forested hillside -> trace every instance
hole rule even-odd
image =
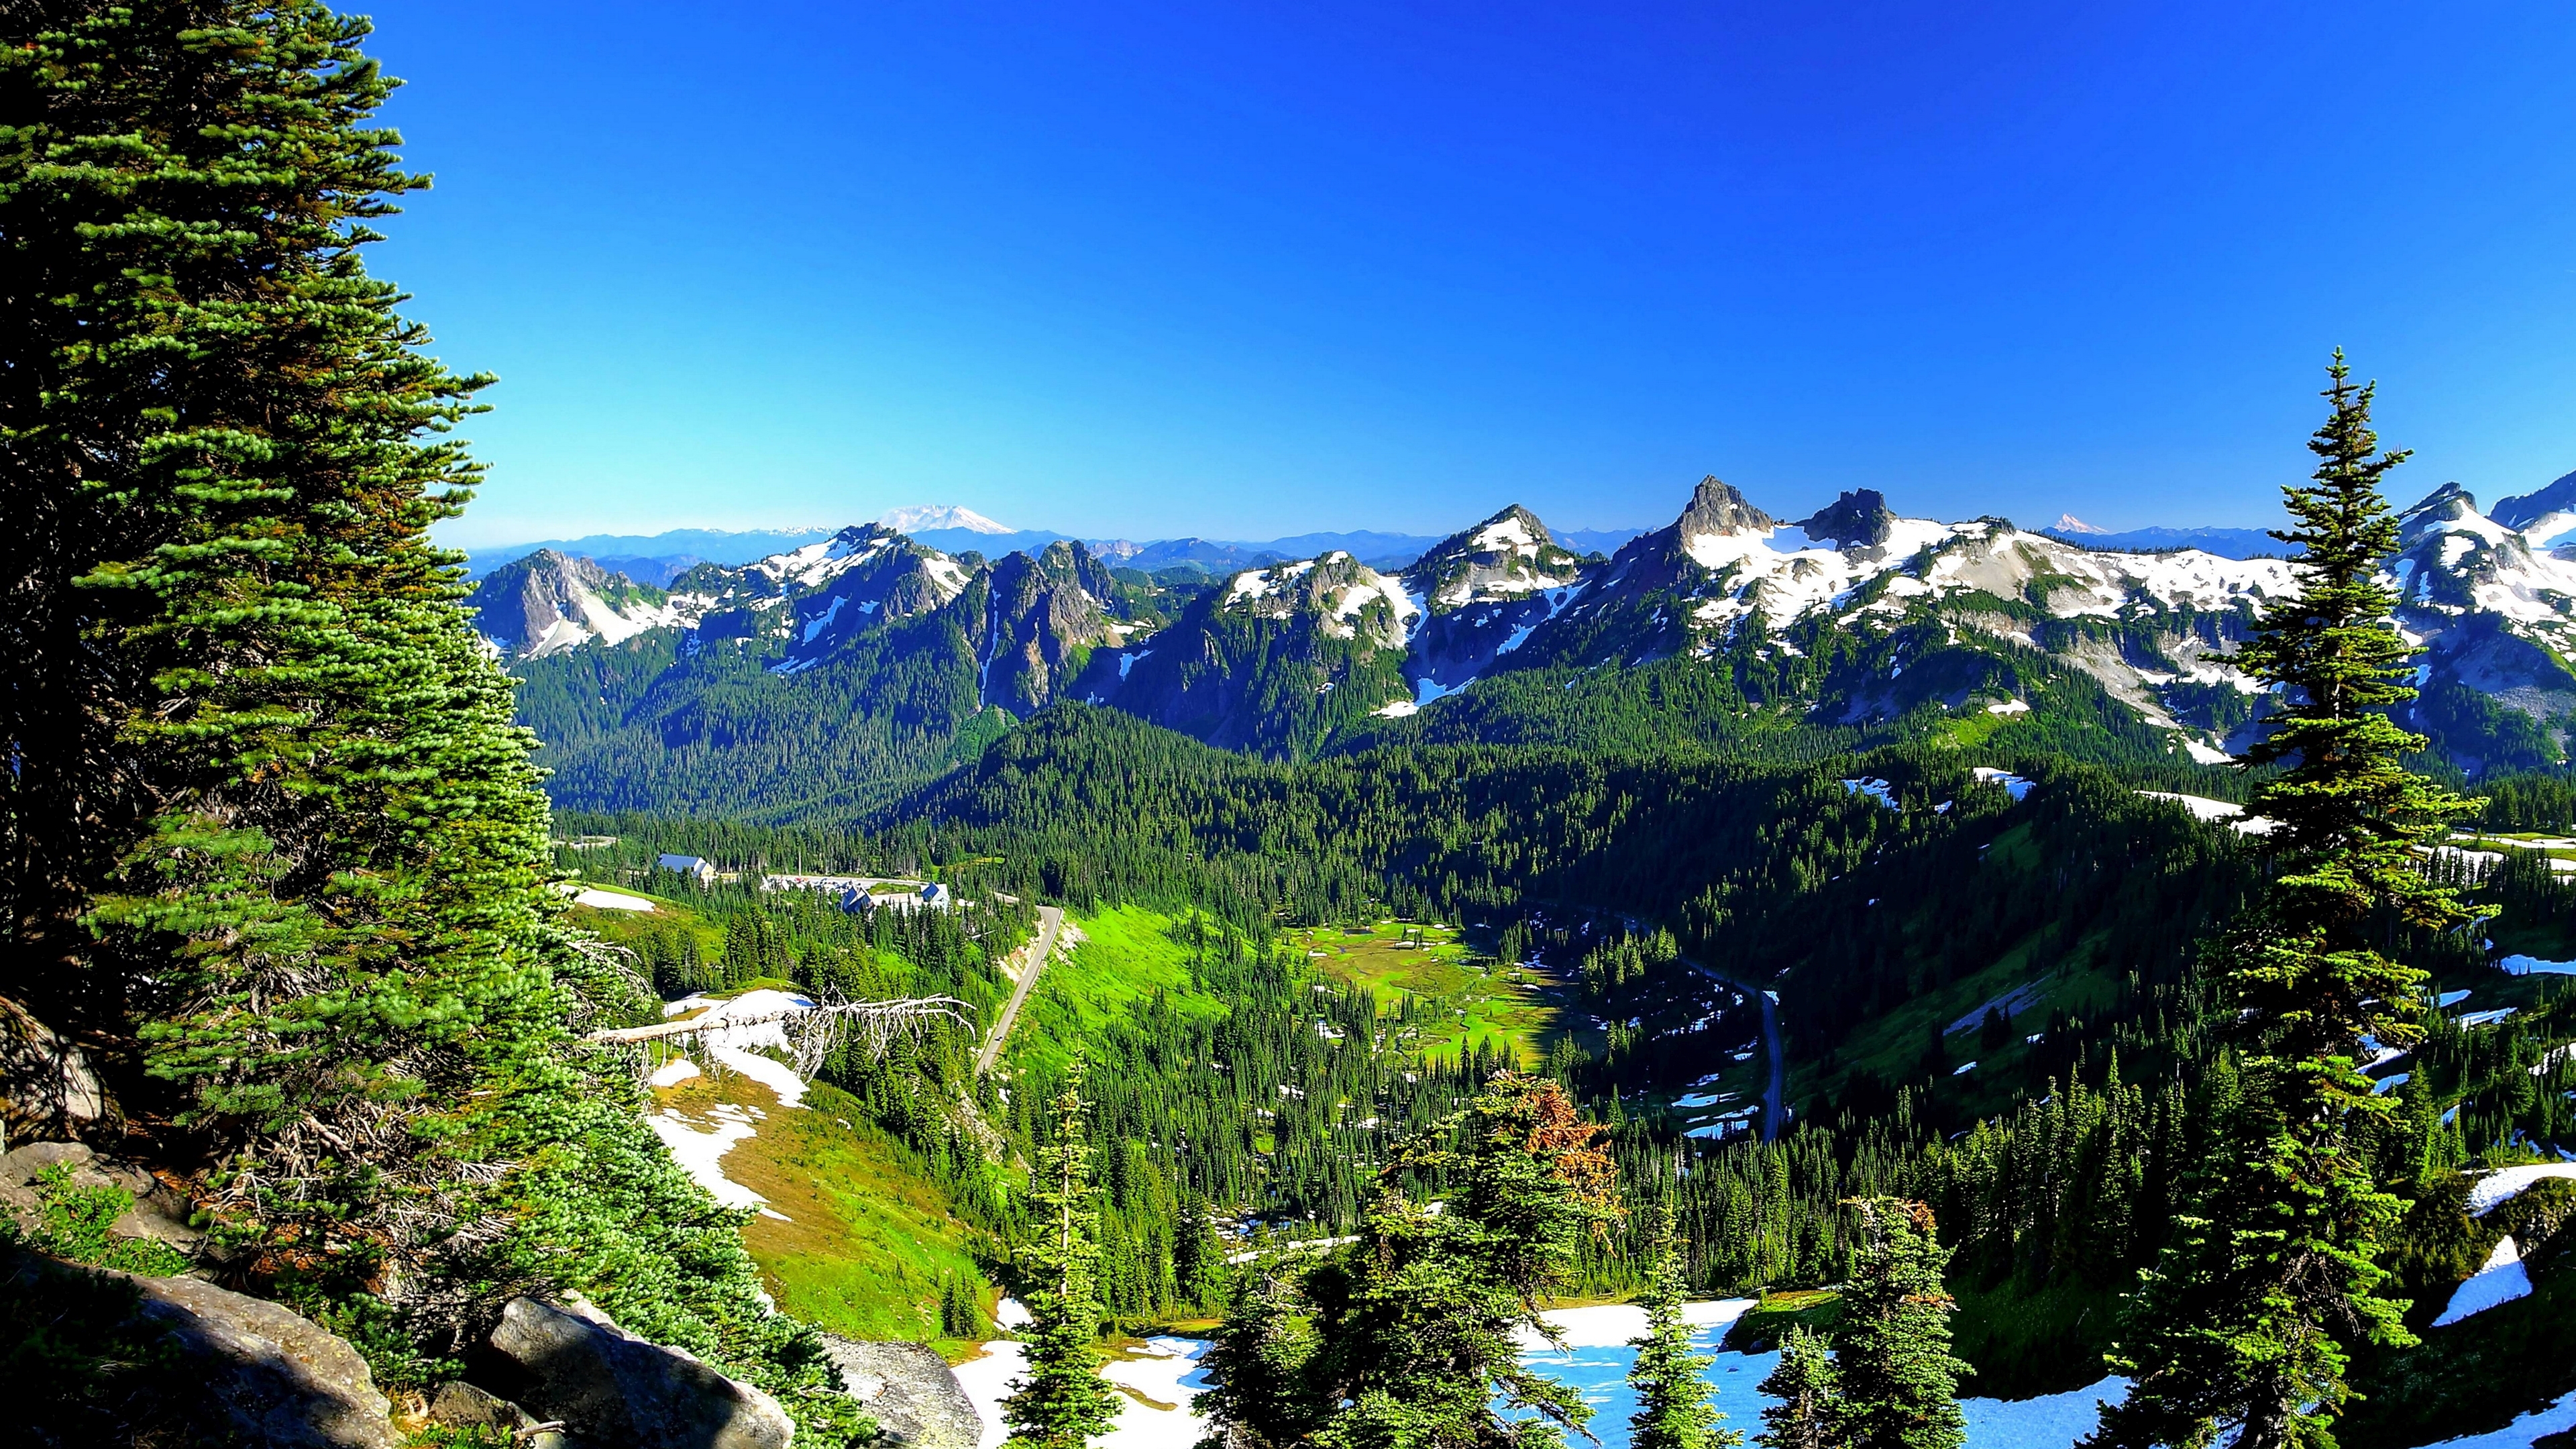
[[[1589,1409],[1523,1352],[1553,1302],[1639,1298],[1639,1449],[1724,1449],[1681,1317],[1685,1297],[1748,1296],[1733,1342],[1780,1347],[1762,1414],[1773,1449],[1960,1449],[1962,1375],[1991,1398],[2120,1386],[2088,1444],[2403,1449],[2489,1428],[2576,1388],[2576,999],[2576,785],[2565,772],[2576,484],[2480,509],[2453,485],[2397,511],[2367,387],[2336,356],[2279,558],[2096,549],[1999,520],[1912,520],[1866,489],[1789,523],[1711,476],[1669,526],[1580,553],[1515,504],[1400,560],[1329,548],[1232,572],[1135,570],[1062,539],[993,559],[862,524],[744,564],[697,563],[654,585],[551,551],[466,581],[426,530],[466,509],[484,473],[456,435],[490,378],[448,370],[365,258],[409,192],[363,23],[304,1],[0,9],[0,468],[7,469],[6,950],[0,1017],[0,1381],[30,1442],[863,1446],[914,1442],[864,1411],[866,1339],[967,1350],[1014,1320],[1026,1376],[1003,1412],[1016,1449],[1080,1449],[1108,1431],[1103,1341],[1181,1325],[1217,1335],[1203,1416],[1229,1449],[1547,1449]]]

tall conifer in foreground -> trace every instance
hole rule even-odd
[[[425,530],[460,509],[481,472],[451,432],[486,379],[449,372],[361,258],[399,196],[421,188],[372,119],[394,85],[361,49],[369,24],[307,0],[180,0],[136,6],[41,0],[0,5],[0,646],[12,676],[0,695],[0,887],[8,917],[0,990],[92,1051],[132,1129],[118,1144],[185,1182],[240,1252],[247,1279],[368,1343],[389,1384],[480,1336],[513,1292],[580,1289],[629,1327],[772,1388],[804,1424],[798,1443],[843,1443],[857,1415],[845,1398],[800,1393],[830,1379],[814,1333],[766,1311],[733,1215],[687,1180],[641,1122],[629,1063],[577,1039],[577,1024],[643,1005],[637,988],[559,923],[543,798],[504,678],[469,632],[453,568]]]
[[[1715,1389],[1702,1375],[1715,1358],[1693,1352],[1682,1310],[1687,1288],[1686,1257],[1669,1207],[1660,1208],[1649,1287],[1639,1301],[1647,1313],[1646,1333],[1630,1342],[1639,1352],[1628,1376],[1638,1395],[1639,1408],[1630,1421],[1630,1449],[1733,1449],[1744,1441],[1740,1432],[1715,1428],[1724,1417],[1712,1405]]]
[[[2388,921],[2441,929],[2464,918],[2459,901],[2421,869],[2426,851],[2473,805],[2407,771],[2402,759],[2425,745],[2386,714],[2411,699],[2407,646],[2389,620],[2395,600],[2376,575],[2400,537],[2378,485],[2408,454],[2381,451],[2369,421],[2374,388],[2353,386],[2339,350],[2329,368],[2331,415],[2309,444],[2319,461],[2309,484],[2283,490],[2295,528],[2273,536],[2298,545],[2299,593],[2270,605],[2236,663],[2274,690],[2268,734],[2244,763],[2281,769],[2255,792],[2250,811],[2279,823],[2267,838],[2277,872],[2260,901],[2215,944],[2207,959],[2241,1064],[2241,1093],[2218,1126],[2219,1157],[2201,1173],[2201,1197],[2132,1304],[2114,1366],[2136,1379],[2126,1403],[2106,1410],[2092,1446],[2200,1445],[2233,1428],[2243,1449],[2332,1444],[2330,1426],[2348,1399],[2346,1343],[2408,1344],[2401,1302],[2378,1297],[2380,1239],[2398,1223],[2401,1205],[2374,1183],[2360,1127],[2394,1108],[2356,1068],[2364,1037],[2395,1047],[2417,1041],[2424,974],[2380,954]]]
[[[1875,1197],[1851,1204],[1860,1220],[1854,1277],[1842,1290],[1842,1313],[1834,1344],[1834,1382],[1841,1399],[1834,1413],[1839,1440],[1858,1449],[1957,1449],[1965,1440],[1964,1421],[1956,1402],[1958,1380],[1970,1367],[1952,1355],[1949,1316],[1956,1309],[1942,1278],[1950,1254],[1939,1246],[1932,1213],[1923,1203]]]
[[[1114,1417],[1114,1392],[1100,1376],[1097,1350],[1097,1219],[1090,1165],[1088,1106],[1083,1094],[1084,1064],[1078,1058],[1054,1104],[1055,1120],[1033,1171],[1030,1195],[1035,1234],[1022,1259],[1031,1284],[1027,1301],[1032,1320],[1025,1334],[1027,1372],[1001,1406],[1011,1449],[1078,1449],[1108,1432]]]
[[[1516,1334],[1557,1337],[1540,1315],[1546,1302],[1569,1286],[1586,1241],[1618,1218],[1615,1164],[1595,1142],[1599,1132],[1554,1082],[1502,1069],[1457,1117],[1404,1144],[1385,1169],[1359,1243],[1326,1257],[1251,1269],[1211,1362],[1222,1383],[1198,1404],[1211,1429],[1202,1449],[1251,1449],[1306,1444],[1332,1449],[1553,1449],[1590,1417],[1580,1393],[1523,1363]],[[1407,1179],[1442,1184],[1440,1201],[1419,1203],[1401,1189]]]

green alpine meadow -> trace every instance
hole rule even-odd
[[[2182,17],[1972,16],[1901,4],[1860,28],[1814,16],[1002,11],[328,8],[317,0],[0,0],[0,896],[0,1413],[12,1444],[508,1449],[2520,1449],[2576,1434],[2576,486],[2518,473],[2524,449],[2569,453],[2550,266],[2514,272],[2531,220],[2491,222],[2510,306],[2386,238],[2450,182],[2415,148],[2522,145],[2488,109],[2557,43],[2364,9],[2365,63],[2448,44],[2461,71],[2350,122],[2396,191],[2329,190],[2365,267],[2256,277],[2251,256],[2317,251],[2266,204],[2210,214],[2207,187],[2310,196],[2299,48],[2260,17],[2229,56]],[[2144,259],[2138,198],[2054,147],[2153,112],[2119,151],[2187,248]],[[2190,65],[2209,96],[2282,99],[2214,150],[2165,91]],[[2042,480],[2113,524],[2024,526]],[[2501,193],[2555,205],[2547,147]],[[1080,531],[1013,528],[931,491]]]

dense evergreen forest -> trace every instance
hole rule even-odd
[[[2303,591],[2265,601],[2238,658],[2261,690],[2209,687],[2204,725],[2264,727],[2240,762],[2198,763],[2079,669],[1944,645],[1932,624],[1604,668],[1536,658],[1446,711],[1403,717],[1309,689],[1272,622],[1208,627],[1246,663],[1258,731],[1056,701],[1019,718],[971,689],[982,582],[840,657],[824,686],[654,632],[506,675],[469,626],[457,562],[427,540],[483,479],[454,434],[489,378],[448,371],[363,259],[414,177],[373,120],[393,86],[363,51],[367,25],[310,3],[17,7],[0,17],[1,467],[8,469],[7,972],[0,980],[0,1146],[33,1149],[0,1214],[0,1367],[38,1443],[198,1442],[153,1282],[184,1274],[329,1331],[425,1445],[473,1443],[420,1414],[487,1364],[513,1303],[568,1304],[753,1388],[805,1446],[876,1440],[816,1326],[781,1310],[746,1231],[646,1122],[693,1009],[770,988],[816,1019],[870,1021],[799,1064],[834,1124],[962,1250],[921,1337],[982,1338],[1006,1289],[1029,1307],[1029,1378],[1007,1411],[1015,1449],[1080,1449],[1104,1424],[1100,1339],[1186,1321],[1218,1335],[1209,1416],[1233,1449],[1540,1448],[1589,1412],[1514,1347],[1552,1301],[1636,1295],[1653,1308],[1643,1449],[1723,1449],[1676,1315],[1684,1295],[1758,1295],[1735,1339],[1783,1344],[1766,1444],[1957,1449],[1961,1377],[1991,1396],[2132,1383],[2090,1443],[2411,1446],[2576,1388],[2564,1255],[2576,1184],[2527,1180],[2576,1149],[2576,889],[2566,877],[2576,784],[2482,697],[2436,687],[2411,718],[2504,744],[2475,786],[2396,722],[2416,676],[2377,568],[2396,546],[2369,392],[2334,361],[2313,480],[2289,491]],[[1908,650],[1920,689],[2010,688],[2019,714],[1953,702],[1820,719],[1804,704]],[[2454,1326],[2436,1316],[2511,1239],[2531,1293]],[[1117,575],[1122,618],[1208,622],[1206,587]],[[1386,943],[1468,986],[1334,974],[1331,940]],[[800,872],[946,887],[896,905],[772,878]],[[2012,618],[2114,648],[2166,624],[2069,622],[1993,599]],[[1661,614],[1603,612],[1566,649],[1624,644]],[[1044,961],[1029,949],[1060,908],[1079,940]],[[1401,693],[1389,658],[1334,664]]]

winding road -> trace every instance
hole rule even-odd
[[[1063,922],[1063,910],[1052,906],[1038,906],[1039,928],[1014,990],[978,1057],[976,1068],[979,1075],[990,1070],[1007,1038],[1023,1003],[1051,955]]]
[[[1682,963],[1707,978],[1742,994],[1758,1004],[1761,1010],[1765,1057],[1768,1067],[1768,1079],[1763,1102],[1762,1139],[1767,1142],[1776,1140],[1785,1122],[1785,1057],[1782,1046],[1778,1006],[1768,992],[1738,980],[1687,957],[1678,957]]]
[[[1767,991],[1719,971],[1684,955],[1677,960],[1702,976],[1743,995],[1758,1004],[1761,1011],[1764,1054],[1769,1074],[1764,1094],[1761,1129],[1764,1142],[1776,1141],[1785,1123],[1785,1060],[1777,1003]],[[1633,933],[1643,934],[1649,924],[1638,917],[1612,912]]]

